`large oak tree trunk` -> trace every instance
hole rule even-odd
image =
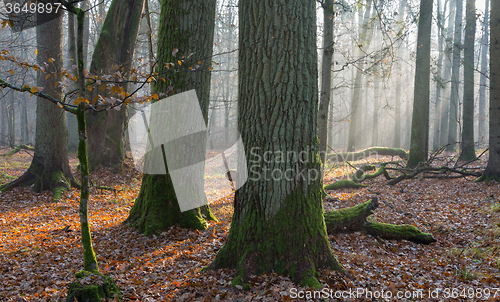
[[[26,185],[33,185],[34,191],[49,190],[54,191],[54,200],[58,200],[63,190],[70,189],[70,184],[77,185],[71,173],[68,159],[66,117],[65,112],[56,105],[41,98],[37,98],[36,121],[35,152],[30,167],[20,178],[2,188],[9,189],[15,186]],[[62,91],[60,86],[56,86],[56,82],[60,81],[59,77],[53,74],[63,67],[62,24],[62,16],[55,18],[48,14],[39,14],[38,18],[39,24],[36,28],[37,32],[37,65],[44,67],[44,73],[40,68],[37,73],[37,85],[44,88],[45,93],[57,99],[62,99]],[[53,20],[47,22],[45,18],[52,18]],[[54,61],[50,62],[51,57]]]
[[[136,42],[143,8],[145,0],[133,0],[119,1],[115,0],[111,3],[92,57],[90,71],[91,75],[111,75],[117,72],[130,75]],[[127,110],[110,110],[102,112],[93,112],[87,116],[88,147],[90,170],[95,169],[98,165],[112,167],[120,171],[125,155],[124,145]],[[94,87],[93,91],[87,91],[87,99],[93,103],[98,93],[104,96],[111,96],[108,92]],[[126,90],[128,84],[119,85]],[[110,79],[118,81],[118,76]]]
[[[480,180],[485,180],[487,181],[495,179],[500,182],[500,3],[497,1],[491,1],[491,21],[490,26],[491,30],[490,37],[490,97],[489,120],[489,157],[488,164]]]
[[[215,11],[216,0],[185,0],[181,2],[174,0],[162,0],[161,7],[160,27],[157,53],[159,59],[157,71],[160,77],[168,77],[169,81],[158,80],[154,86],[154,91],[158,93],[179,92],[195,89],[200,103],[202,114],[207,123],[210,85],[210,74],[209,69],[211,65]],[[197,229],[207,229],[207,219],[215,220],[208,206],[187,211],[181,213],[170,175],[167,169],[166,175],[154,175],[144,174],[139,195],[134,204],[126,221],[147,235],[160,232],[177,223],[182,227]],[[165,63],[176,62],[183,56],[188,57],[192,52],[193,56],[189,62],[196,64],[201,61],[196,71],[189,71],[185,70],[174,75],[168,73],[169,69],[165,67]],[[177,53],[172,50],[178,49]]]
[[[316,287],[321,286],[316,278],[317,269],[324,267],[341,269],[332,252],[326,231],[323,215],[318,142],[316,138],[318,99],[315,2],[306,0],[294,0],[283,2],[267,0],[239,1],[240,34],[239,39],[239,106],[238,127],[246,150],[253,150],[246,153],[246,159],[249,164],[249,180],[235,193],[234,212],[228,239],[209,268],[235,268],[237,272],[233,284],[247,286],[249,276],[272,271],[289,276],[297,282]],[[281,152],[285,154],[295,154],[295,159],[279,160],[273,154],[264,161],[258,160],[266,151]]]

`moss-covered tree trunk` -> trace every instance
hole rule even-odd
[[[118,72],[124,75],[124,79],[128,79],[130,74],[144,2],[144,0],[115,0],[111,3],[92,57],[90,72],[93,76],[112,75]],[[88,146],[90,167],[91,171],[100,165],[114,168],[119,171],[125,157],[124,145],[127,110],[111,110],[102,112],[93,112],[87,116]],[[100,90],[100,85],[87,92],[87,99],[92,102],[98,94],[115,97],[120,99],[124,96],[111,95],[108,90]],[[119,77],[114,76],[109,79],[118,83]],[[126,90],[128,85],[124,83],[119,85]]]
[[[376,197],[366,202],[349,208],[347,208],[328,212],[324,214],[327,230],[330,235],[340,233],[344,233],[363,232],[371,235],[377,237],[394,240],[406,240],[418,243],[429,244],[436,241],[432,235],[421,231],[413,225],[395,225],[384,223],[366,221],[366,218],[373,213],[378,206],[378,200]]]
[[[495,180],[500,181],[500,3],[497,1],[491,1],[491,7],[490,26],[491,30],[490,37],[490,97],[489,120],[489,157],[488,164],[480,180],[490,181],[491,180]]]
[[[410,149],[409,158],[407,163],[409,167],[416,167],[418,163],[427,161],[428,152],[429,128],[429,116],[430,58],[430,41],[432,14],[432,10],[433,0],[421,0],[418,30],[416,62],[413,112],[412,119]]]
[[[208,268],[235,268],[237,272],[233,284],[246,284],[250,276],[266,272],[274,272],[287,275],[299,283],[319,287],[316,277],[318,268],[341,269],[332,252],[327,236],[323,214],[318,143],[316,138],[318,97],[315,2],[306,0],[294,0],[283,2],[267,0],[239,1],[240,32],[239,37],[239,107],[238,126],[246,151],[246,159],[248,163],[249,179],[235,194],[234,211],[228,240]],[[290,155],[287,159],[278,159],[280,153]],[[264,162],[263,155],[268,151],[267,155]]]
[[[160,27],[157,52],[159,60],[157,70],[159,78],[168,78],[167,82],[158,78],[153,87],[155,93],[178,93],[195,89],[200,103],[202,114],[207,123],[210,86],[210,71],[215,19],[215,0],[186,0],[182,1],[162,0],[161,5]],[[139,195],[132,208],[126,222],[134,226],[140,231],[148,235],[160,232],[175,224],[180,224],[181,227],[197,229],[206,229],[207,225],[206,219],[215,220],[208,206],[187,211],[181,213],[170,175],[167,168],[166,175],[154,175],[144,174]],[[174,63],[178,66],[178,60],[185,60],[179,68],[183,69],[173,75],[171,71],[172,67],[166,68],[165,63]]]
[[[78,185],[71,173],[68,159],[66,117],[64,111],[56,105],[41,98],[37,98],[36,121],[35,152],[29,169],[18,179],[6,185],[2,189],[9,189],[16,186],[33,185],[34,191],[50,190],[54,191],[54,200],[60,200],[62,190],[70,190],[71,184]],[[38,14],[39,24],[36,28],[37,36],[37,65],[45,68],[37,70],[37,86],[45,88],[43,92],[57,99],[62,99],[62,93],[61,86],[56,86],[56,82],[61,81],[60,77],[55,75],[63,66],[62,23],[62,10],[59,10],[60,17],[54,18],[49,14]]]

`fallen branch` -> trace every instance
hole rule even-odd
[[[355,161],[360,160],[372,156],[397,156],[404,160],[408,159],[408,154],[405,150],[398,148],[374,147],[366,149],[356,152],[350,152],[330,154],[327,155],[327,162],[334,162]]]
[[[388,163],[383,163],[379,169],[375,173],[367,174],[364,172],[368,171],[372,171],[377,168],[373,165],[364,165],[359,168],[354,174],[351,179],[341,180],[331,184],[324,186],[324,190],[334,190],[342,188],[353,188],[368,187],[366,185],[359,183],[367,179],[372,179],[377,177],[383,175],[388,179],[393,179],[389,175],[386,170],[386,164]]]
[[[385,239],[398,240],[406,240],[417,243],[428,244],[437,241],[431,234],[420,231],[417,227],[410,225],[395,225],[384,223],[366,221],[366,218],[372,214],[379,205],[377,196],[364,203],[353,207],[328,212],[324,214],[328,234],[361,232]]]
[[[0,156],[4,156],[9,157],[13,156],[14,154],[24,149],[25,150],[34,151],[35,149],[36,148],[23,144],[17,146],[8,152],[4,154],[1,154]]]

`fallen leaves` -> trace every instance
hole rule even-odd
[[[443,180],[409,180],[393,186],[385,186],[383,180],[370,180],[370,187],[356,190],[342,189],[331,193],[331,198],[324,202],[325,210],[344,208],[364,202],[376,193],[381,205],[372,216],[378,221],[397,224],[411,224],[434,235],[439,242],[426,246],[406,242],[388,241],[361,234],[353,234],[329,236],[335,254],[352,279],[333,271],[322,270],[319,279],[324,288],[335,292],[358,288],[383,291],[427,292],[436,288],[484,288],[500,287],[498,254],[500,250],[500,229],[496,226],[500,221],[499,184],[474,183],[463,179]],[[211,262],[226,240],[232,216],[232,199],[230,187],[222,174],[206,180],[206,191],[213,211],[220,221],[209,223],[209,229],[201,232],[174,227],[150,239],[121,223],[126,219],[140,188],[140,175],[130,169],[119,175],[101,168],[90,176],[95,182],[116,189],[116,194],[112,191],[92,188],[89,210],[94,247],[101,272],[112,276],[122,291],[125,301],[212,301],[217,300],[236,301],[293,301],[291,289],[310,290],[296,285],[287,277],[271,273],[252,277],[250,291],[245,291],[231,286],[234,270],[200,271]],[[50,192],[34,193],[27,188],[18,188],[0,194],[0,295],[1,301],[63,301],[75,273],[82,269],[83,265],[78,218],[78,191],[65,192],[61,202],[53,204]],[[0,179],[2,183],[20,175],[29,165],[31,158],[27,153],[19,153],[8,159],[0,158]],[[348,175],[349,168],[338,166],[326,178],[329,182]],[[73,155],[70,163],[74,173],[77,162]]]

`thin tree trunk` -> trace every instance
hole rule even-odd
[[[466,5],[466,25],[464,45],[464,81],[463,104],[463,123],[461,147],[461,159],[468,161],[475,159],[474,132],[474,48],[476,24],[476,19],[475,0],[467,0]]]
[[[332,74],[331,69],[334,49],[333,44],[334,8],[333,4],[323,4],[323,22],[324,26],[323,33],[323,51],[321,75],[321,85],[320,100],[318,114],[318,129],[319,147],[320,157],[323,164],[325,163],[325,154],[327,150],[328,122],[329,110],[330,106],[331,90]]]
[[[485,6],[484,25],[484,29],[481,44],[481,70],[480,79],[479,96],[478,117],[479,121],[478,130],[478,139],[480,143],[485,143],[487,136],[488,131],[486,126],[487,122],[486,99],[486,91],[488,68],[488,54],[489,46],[488,48],[489,34],[489,0],[486,0]]]
[[[434,129],[433,144],[433,150],[438,150],[440,146],[440,120],[441,116],[440,116],[442,104],[441,99],[441,92],[444,86],[443,79],[441,76],[442,72],[443,58],[443,48],[444,38],[443,40],[444,32],[444,16],[446,13],[446,5],[443,12],[441,6],[441,0],[437,0],[437,19],[438,41],[438,52],[439,52],[437,64],[437,70],[435,79],[436,83],[434,114],[434,120],[433,125]]]
[[[76,37],[75,33],[76,27],[75,20],[76,18],[74,13],[68,12],[68,47],[69,59],[67,63],[67,67],[72,73],[77,70],[72,68],[77,66],[76,50]],[[73,152],[77,151],[79,138],[78,133],[78,127],[77,118],[74,114],[70,113],[66,113],[67,124],[68,132],[68,150]],[[75,86],[71,88],[76,88]]]
[[[456,4],[456,0],[450,0],[449,4],[450,10],[450,14],[448,18],[448,23],[446,33],[446,37],[444,54],[445,54],[444,60],[443,73],[443,84],[444,82],[443,96],[441,99],[440,126],[440,146],[445,146],[448,142],[449,113],[451,92],[451,72],[452,66],[453,42],[453,31],[455,19],[456,10],[455,8]]]
[[[463,0],[456,0],[456,11],[454,35],[453,44],[454,42],[453,53],[453,58],[450,102],[448,132],[448,144],[450,144],[447,148],[448,151],[455,151],[456,149],[455,143],[457,142],[458,120],[459,86],[459,78],[461,63],[462,35]]]

